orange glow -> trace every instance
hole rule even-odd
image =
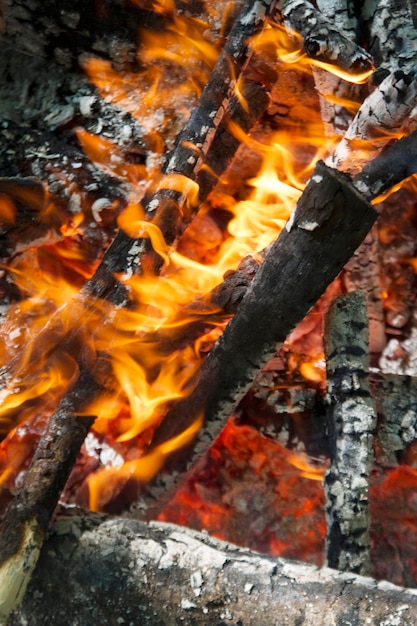
[[[4,194],[0,194],[0,218],[3,223],[13,223],[15,219],[16,215],[16,207],[14,203],[10,197]]]
[[[301,471],[301,477],[307,478],[311,480],[322,481],[327,467],[322,467],[313,465],[310,459],[307,455],[300,453],[296,454],[289,454],[287,457],[288,462],[295,467]]]
[[[146,167],[142,165],[130,164],[126,163],[117,145],[108,140],[93,134],[89,133],[85,129],[78,128],[75,132],[84,152],[92,162],[96,164],[109,174],[129,181],[133,183],[138,183],[147,177]]]
[[[357,74],[347,72],[333,64],[327,63],[321,61],[307,56],[303,49],[303,43],[301,35],[282,26],[276,23],[270,22],[269,27],[251,40],[251,45],[257,52],[274,50],[277,57],[283,63],[295,66],[297,70],[307,73],[311,73],[311,67],[317,67],[335,75],[337,77],[352,83],[361,84],[366,83],[373,72],[373,69]]]
[[[74,131],[86,157],[105,173],[126,183],[131,193],[128,204],[120,212],[116,201],[105,207],[129,237],[148,239],[164,263],[158,277],[145,268],[140,275],[123,274],[115,276],[128,292],[130,307],[114,306],[107,301],[90,299],[79,291],[96,270],[104,249],[90,255],[85,227],[93,215],[95,228],[103,225],[90,197],[56,171],[57,179],[84,199],[80,210],[62,218],[51,194],[37,217],[54,222],[56,239],[31,248],[23,255],[16,255],[6,269],[21,297],[10,308],[0,329],[0,358],[9,376],[3,392],[0,414],[0,430],[5,432],[37,414],[46,419],[78,374],[78,357],[86,364],[105,390],[79,411],[95,417],[94,432],[122,451],[114,466],[104,463],[87,478],[91,509],[100,510],[116,496],[130,479],[142,484],[152,478],[172,451],[188,444],[204,421],[201,415],[187,431],[147,453],[154,431],[172,404],[192,391],[202,361],[230,317],[202,300],[249,254],[261,259],[260,252],[275,240],[284,226],[317,162],[331,153],[335,139],[325,137],[318,111],[302,124],[292,123],[284,130],[275,124],[264,133],[246,134],[235,122],[227,120],[227,130],[255,155],[254,164],[245,172],[231,170],[221,175],[218,187],[204,206],[198,207],[198,183],[178,173],[162,175],[162,166],[209,77],[222,43],[210,31],[210,23],[224,24],[234,8],[232,2],[219,17],[214,3],[207,3],[207,20],[194,18],[175,11],[174,0],[137,0],[137,4],[160,14],[167,29],[141,30],[136,62],[139,71],[118,71],[108,61],[90,57],[85,63],[85,73],[104,99],[137,119],[146,164],[127,163],[122,148],[106,138],[79,128]],[[185,198],[184,211],[187,220],[196,209],[200,211],[175,244],[167,243],[152,211],[146,216],[140,203],[144,195],[170,189]],[[310,73],[313,62],[302,52],[299,38],[273,23],[251,42],[256,54],[265,52],[299,72]],[[280,450],[282,458],[273,469],[274,496],[283,501],[292,494],[283,477],[295,484],[301,479],[320,480],[325,470],[310,463],[307,458]],[[324,381],[320,349],[312,343],[305,356],[289,365],[315,384]],[[249,438],[249,451],[240,446],[241,457],[248,459],[253,475],[261,475],[270,462],[265,452],[270,444],[243,430]],[[166,347],[159,336],[201,321],[201,335],[184,347]],[[322,495],[314,482],[313,496],[294,506],[294,518],[309,514]],[[11,197],[0,194],[0,215],[7,223],[14,220],[17,212]],[[10,482],[21,459],[16,453],[16,461],[0,464],[0,482]],[[215,507],[203,506],[202,520],[209,525],[214,510],[222,521],[228,517],[228,505]],[[81,356],[65,353],[66,334],[71,331],[79,337]],[[240,435],[228,426],[221,442],[230,452]],[[238,79],[234,91],[244,110],[248,108]],[[289,550],[289,543],[268,538],[275,550]],[[303,335],[316,332],[317,318]],[[366,76],[347,77],[356,82],[366,81]],[[332,65],[324,68],[340,76]],[[199,307],[187,311],[197,300]],[[217,533],[223,532],[219,521]]]
[[[90,506],[91,510],[96,511],[100,510],[113,493],[114,489],[120,488],[127,480],[132,478],[141,483],[147,483],[160,470],[163,465],[166,458],[173,452],[189,444],[201,427],[203,421],[202,416],[199,416],[192,425],[183,432],[164,443],[160,445],[152,451],[139,459],[125,463],[121,466],[116,468],[107,468],[88,477],[88,484],[90,496]]]

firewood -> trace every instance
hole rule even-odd
[[[93,164],[82,151],[58,138],[51,131],[32,129],[8,120],[0,128],[0,166],[3,177],[35,177],[47,183],[49,192],[65,200],[69,211],[75,214],[80,212],[82,201],[93,203],[104,198],[109,198],[109,204],[115,203],[114,211],[117,213],[116,203],[120,209],[126,205],[129,194],[132,190],[130,185],[123,182],[118,178],[105,173]],[[81,194],[82,189],[85,193],[84,200]],[[13,145],[13,152],[9,149]]]
[[[329,284],[338,274],[366,234],[376,217],[375,211],[357,192],[346,177],[319,162],[292,216],[276,241],[270,248],[266,257],[242,300],[236,313],[200,368],[194,391],[186,398],[174,405],[156,431],[151,450],[188,428],[204,412],[205,424],[188,449],[172,456],[153,484],[148,486],[138,505],[149,519],[155,516],[155,500],[158,508],[169,496],[188,467],[195,462],[219,433],[229,415],[248,389],[255,375],[275,353],[276,345],[281,343],[322,294]]]
[[[375,451],[376,463],[383,467],[396,467],[403,458],[407,449],[416,439],[417,431],[417,381],[415,377],[393,374],[373,373],[370,378],[372,394],[375,399],[378,413],[378,425],[375,437]]]
[[[39,444],[38,451],[26,476],[25,486],[19,493],[6,512],[0,533],[0,618],[5,620],[12,609],[22,598],[43,541],[49,519],[52,515],[64,484],[63,477],[68,476],[74,461],[73,452],[80,447],[92,424],[92,418],[78,416],[86,401],[86,393],[91,399],[97,392],[93,376],[100,365],[99,361],[85,363],[81,350],[77,346],[79,332],[76,328],[62,341],[78,356],[81,375],[50,420],[48,430]],[[237,18],[199,102],[188,123],[180,135],[176,148],[164,166],[165,177],[148,205],[148,211],[155,214],[154,222],[159,225],[167,242],[172,243],[180,232],[186,220],[183,209],[187,193],[171,191],[168,176],[178,174],[191,183],[197,176],[233,95],[236,82],[252,54],[247,40],[261,28],[273,2],[269,0],[254,3],[248,0]],[[140,265],[143,253],[149,251],[146,239],[133,239],[119,231],[93,277],[86,283],[79,296],[82,300],[86,295],[86,309],[91,310],[94,306],[94,298],[103,298],[115,304],[125,301],[125,294],[114,275],[117,272],[131,273]],[[40,480],[38,472],[49,480]],[[74,431],[72,436],[68,434],[68,429]],[[159,263],[156,259],[153,264],[158,267]],[[45,470],[43,460],[47,461]]]
[[[357,24],[353,7],[345,0],[330,3],[326,1],[317,2],[317,8],[307,0],[286,0],[282,5],[284,23],[291,27],[302,36],[305,51],[312,59],[333,65],[351,76],[362,75],[360,82],[364,82],[373,65],[373,57],[357,43],[358,39]],[[313,63],[312,71],[316,87],[320,95],[320,103],[321,115],[328,135],[342,134],[346,131],[352,120],[351,108],[354,102],[359,103],[363,99],[361,86],[345,79],[337,72],[333,73]],[[346,108],[349,101],[350,107]]]
[[[362,9],[362,16],[369,34],[368,39],[370,51],[374,58],[377,66],[393,71],[415,62],[416,55],[415,44],[417,39],[416,28],[416,17],[414,4],[405,0],[373,0],[365,3]],[[389,22],[386,21],[389,15]]]
[[[119,65],[134,65],[137,42],[137,25],[143,23],[145,19],[164,19],[159,15],[147,10],[143,10],[133,3],[127,6],[119,2],[109,2],[99,5],[93,0],[76,0],[69,6],[64,8],[51,0],[44,2],[35,2],[25,6],[13,0],[8,0],[2,7],[2,26],[1,31],[15,47],[36,58],[53,58],[66,67],[77,66],[80,55],[88,53],[106,56]]]
[[[365,575],[370,573],[369,500],[369,476],[373,465],[372,434],[376,424],[376,407],[370,391],[369,376],[368,322],[365,298],[363,292],[358,291],[336,297],[327,314],[324,334],[327,376],[327,399],[329,410],[329,424],[331,443],[331,464],[325,476],[327,534],[326,539],[326,561],[328,566],[344,571],[351,571]]]
[[[85,513],[79,516],[60,518],[53,527],[22,605],[10,618],[8,626],[66,624],[70,615],[83,624],[95,623],[106,626],[118,623],[170,626],[174,624],[244,624],[248,626],[285,625],[324,626],[331,624],[376,624],[414,626],[417,619],[417,591],[353,574],[258,554],[193,530],[159,522],[147,524],[132,520],[114,519]]]
[[[373,68],[373,59],[369,53],[349,38],[345,36],[339,27],[339,22],[336,27],[335,21],[328,19],[307,0],[283,0],[281,9],[285,21],[296,31],[301,34],[305,50],[309,57],[325,63],[332,64],[354,75],[365,73]]]
[[[334,166],[355,173],[367,162],[377,155],[390,140],[400,133],[402,125],[408,121],[411,112],[415,105],[417,90],[414,67],[397,70],[387,75],[362,104],[350,126],[328,162]],[[365,148],[362,152],[364,141],[366,141]],[[356,157],[351,158],[354,152]]]

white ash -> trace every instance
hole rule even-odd
[[[415,327],[411,332],[410,337],[402,341],[395,339],[391,339],[388,343],[381,356],[379,363],[382,372],[387,373],[413,376],[417,376],[417,330]]]
[[[94,219],[97,223],[101,223],[101,218],[100,214],[102,210],[107,208],[111,208],[112,203],[110,199],[108,198],[98,198],[93,204],[91,208],[91,209]]]

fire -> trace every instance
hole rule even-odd
[[[141,71],[118,71],[106,61],[91,57],[85,64],[86,74],[106,100],[135,117],[141,126],[148,157],[145,164],[126,164],[121,148],[105,138],[79,128],[74,133],[88,158],[110,175],[130,184],[132,195],[122,211],[114,202],[105,207],[129,237],[149,239],[164,264],[158,277],[145,269],[141,275],[121,274],[116,277],[129,293],[130,308],[116,307],[105,301],[84,301],[79,292],[101,261],[81,241],[87,212],[100,227],[100,210],[92,204],[58,225],[57,238],[16,256],[7,269],[22,297],[8,310],[0,335],[0,359],[7,376],[0,411],[0,432],[9,433],[0,450],[0,485],[12,489],[33,448],[25,443],[24,426],[35,419],[45,420],[80,373],[76,356],[65,352],[66,333],[77,329],[86,361],[105,360],[110,370],[103,393],[92,400],[80,414],[96,416],[92,435],[115,453],[105,461],[100,459],[86,479],[90,509],[101,510],[111,505],[128,483],[141,484],[153,478],[171,452],[188,445],[203,422],[203,414],[184,432],[147,453],[154,431],[172,404],[192,391],[201,362],[230,317],[203,300],[246,255],[257,256],[276,238],[288,219],[318,159],[326,158],[332,151],[337,138],[325,136],[319,113],[312,110],[310,124],[289,123],[287,128],[269,128],[247,135],[229,120],[229,131],[254,155],[252,164],[241,163],[220,177],[219,184],[175,245],[166,242],[159,226],[141,206],[144,195],[166,187],[187,197],[184,210],[188,217],[198,200],[198,183],[180,174],[161,175],[164,154],[170,149],[196,101],[219,54],[221,34],[209,37],[210,22],[177,14],[173,1],[148,3],[168,21],[165,32],[142,31],[136,60]],[[173,501],[161,517],[202,526],[227,539],[237,541],[231,508],[247,516],[253,548],[297,558],[307,553],[312,561],[320,563],[324,533],[323,494],[319,484],[325,471],[324,463],[315,463],[307,455],[293,452],[231,421],[206,459],[205,467]],[[324,380],[324,364],[320,337],[321,311],[313,313],[289,339],[296,353],[289,358],[290,373],[299,372],[318,387]],[[271,22],[262,34],[251,42],[254,51],[311,76],[311,62],[302,51],[300,38]],[[188,344],[171,346],[162,339],[196,322],[202,322],[202,335]],[[0,194],[0,216],[6,223],[16,219],[16,207],[7,194]],[[370,73],[353,76],[337,71],[335,67],[314,61],[315,66],[358,84],[365,82]],[[257,509],[270,497],[272,510],[260,524],[250,521],[252,509]],[[295,545],[286,537],[283,518],[289,515],[300,533]],[[243,479],[243,486],[224,487],[228,474]],[[55,213],[52,194],[42,214],[45,218]],[[355,111],[358,105],[346,100],[337,102]],[[261,479],[270,486],[270,492],[263,491]],[[236,83],[236,92],[242,104],[246,105]],[[202,300],[198,310],[190,306]],[[221,491],[220,500],[212,494]],[[417,268],[415,258],[408,261]]]

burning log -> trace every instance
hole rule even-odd
[[[366,304],[363,293],[353,292],[334,299],[327,316],[325,331],[325,343],[327,378],[327,393],[329,408],[331,448],[331,465],[325,476],[324,483],[327,499],[326,513],[327,525],[326,553],[328,566],[343,571],[352,571],[366,575],[370,573],[369,500],[369,477],[373,464],[372,433],[376,425],[376,407],[371,395],[369,382],[368,323]]]
[[[180,477],[201,455],[219,433],[226,420],[249,387],[255,375],[275,353],[276,345],[281,343],[322,294],[329,284],[338,274],[366,234],[376,217],[374,210],[356,191],[345,176],[319,163],[286,227],[272,246],[241,302],[237,312],[213,348],[201,367],[195,389],[188,397],[174,405],[156,431],[150,451],[190,427],[204,410],[205,426],[195,438],[192,448],[169,459],[166,467],[158,476],[154,484],[148,487],[148,494],[138,504],[148,518],[154,518],[157,510],[171,495]]]
[[[228,75],[228,80],[223,82],[224,70],[229,68],[230,55],[227,62],[223,59],[219,65],[220,69],[221,99],[216,102],[216,108],[212,108],[212,102],[208,99],[207,111],[203,106],[199,113],[203,110],[202,118],[194,117],[187,128],[186,133],[181,136],[174,156],[168,160],[164,170],[165,175],[156,194],[147,202],[148,212],[152,213],[157,209],[154,223],[159,226],[169,245],[174,242],[186,222],[195,211],[194,201],[184,208],[184,203],[187,194],[172,187],[169,183],[178,175],[186,180],[187,185],[192,188],[195,180],[199,181],[205,195],[211,184],[202,185],[202,164],[209,162],[209,154],[205,154],[212,146],[212,137],[216,136],[216,143],[223,132],[227,135],[229,129],[223,105],[231,99],[230,79],[234,79],[234,75]],[[54,449],[62,464],[58,469],[54,469],[53,464],[45,464],[45,472],[40,463],[44,477],[56,482],[50,494],[41,493],[39,502],[41,511],[38,520],[41,532],[36,528],[29,528],[27,539],[29,543],[34,539],[34,557],[42,538],[45,524],[57,498],[56,489],[60,489],[63,473],[60,472],[64,466],[70,466],[74,448],[68,446],[70,453],[61,455],[61,448],[65,446],[66,439],[61,437],[59,445],[54,448],[56,442],[63,433],[61,421],[63,418],[80,433],[87,431],[93,418],[89,416],[83,417],[72,415],[79,411],[80,405],[86,399],[85,392],[76,385],[81,385],[87,389],[91,386],[94,395],[97,389],[94,379],[101,364],[90,360],[88,355],[84,355],[77,344],[77,338],[64,339],[73,349],[75,342],[80,361],[81,375],[77,384],[73,386],[70,392],[58,410],[56,420],[52,419],[48,432],[40,447],[40,453],[37,458],[50,461],[54,459]],[[140,238],[134,239],[120,233],[106,255],[100,268],[81,294],[81,300],[84,296],[103,297],[115,303],[126,302],[126,294],[113,275],[115,271],[129,273],[136,269],[138,262],[143,261],[157,270],[161,262],[157,254],[150,250],[149,241]],[[362,227],[365,232],[373,218],[370,208],[350,186],[346,180],[338,174],[329,174],[326,169],[318,170],[313,179],[312,188],[322,175],[328,183],[323,184],[323,192],[329,192],[326,184],[330,184],[330,196],[333,201],[332,193],[336,196],[334,213],[336,213],[343,208],[343,203],[353,196],[355,209],[359,215],[363,209],[366,213],[367,220],[365,225],[353,226],[353,220],[347,224],[348,233],[353,236],[350,246],[346,254],[350,254],[363,234],[358,232]],[[244,355],[236,366],[241,367],[243,361],[242,379],[237,381],[238,389],[225,389],[230,396],[225,400],[220,396],[214,400],[221,404],[220,417],[224,417],[229,401],[229,409],[247,385],[254,372],[272,349],[272,343],[283,338],[290,327],[284,325],[284,330],[275,328],[266,334],[264,346],[254,346],[253,352]],[[327,197],[323,202],[320,196],[312,199],[313,209],[312,215],[301,216],[301,208],[297,209],[295,224],[290,223],[284,234],[284,242],[288,234],[300,231],[320,242],[324,232],[328,233],[329,227],[327,223],[322,223],[322,215],[316,211],[316,202],[324,203],[332,215],[333,207],[329,207]],[[344,261],[336,250],[336,266],[331,268],[326,265],[326,276],[316,291],[306,293],[304,303],[296,309],[295,316],[289,320],[289,325],[294,324],[312,304],[317,295],[333,272],[337,273]],[[245,328],[244,319],[247,313],[247,303],[251,302],[251,298],[266,287],[262,282],[270,269],[264,269],[255,287],[251,287],[247,293],[251,294],[243,300],[243,312],[236,324],[238,329]],[[226,334],[226,339],[218,344],[212,354],[218,354],[225,364],[230,357],[234,358],[234,344]],[[253,26],[259,16],[249,6],[249,12],[245,13],[239,29],[241,31],[243,26]],[[203,372],[200,383],[206,375],[209,380],[214,372],[214,381],[218,382],[219,376],[216,367],[210,372],[211,365],[206,365],[207,374]],[[245,42],[239,41],[244,48],[243,58],[239,58],[236,67],[238,74],[247,61]],[[164,433],[163,428],[157,435],[150,453],[158,451],[158,440],[162,441],[171,427]],[[272,264],[274,275],[266,280],[267,292],[273,291],[270,286],[278,272],[278,264]],[[26,522],[24,507],[17,497],[15,502],[21,521]],[[249,331],[253,321],[258,322],[258,311],[257,307],[248,317]],[[194,400],[207,400],[206,392],[199,390],[193,395]],[[334,240],[331,235],[332,246],[341,245],[342,239],[336,239],[346,232],[343,228]],[[310,265],[307,275],[312,284],[315,277],[313,269]],[[254,83],[249,85],[255,93],[262,93],[262,89]],[[326,215],[325,220],[329,217],[329,222],[333,221],[339,226],[338,216]],[[294,275],[292,275],[290,285],[286,290],[293,290],[294,282]],[[76,448],[82,435],[77,434],[74,439]],[[230,143],[236,145],[235,138],[229,133]],[[36,471],[32,476],[32,486],[36,483]],[[210,435],[209,440],[221,425],[219,423]],[[175,410],[167,414],[170,420],[175,414]],[[84,364],[92,375],[85,375]],[[264,323],[268,325],[271,319],[265,316]],[[249,333],[250,345],[252,349],[252,333]],[[287,268],[291,276],[291,269],[295,267],[290,265]],[[275,300],[267,300],[270,306]],[[269,260],[265,267],[271,268]],[[211,92],[211,83],[206,94]],[[247,361],[254,361],[249,367]],[[313,245],[313,258],[316,249]],[[283,314],[288,313],[284,306]],[[225,387],[230,383],[225,380]],[[258,2],[256,8],[262,7]],[[25,564],[25,556],[21,561]],[[228,52],[233,55],[233,49]],[[66,436],[71,436],[67,430]],[[336,189],[331,186],[334,182]],[[96,376],[101,380],[103,376]],[[232,352],[228,352],[231,346]],[[208,359],[208,363],[214,363]],[[199,408],[203,408],[204,402]]]
[[[366,233],[377,214],[349,182],[348,178],[320,163],[305,192],[292,220],[273,246],[242,301],[239,311],[211,352],[200,372],[197,388],[186,400],[175,405],[157,431],[150,452],[157,450],[159,445],[184,430],[195,421],[203,407],[207,407],[206,415],[207,425],[194,442],[194,452],[181,450],[181,460],[170,458],[166,467],[146,494],[145,516],[153,517],[170,495],[185,470],[211,443],[258,370],[274,352],[276,344],[284,339],[338,273]],[[26,524],[28,533],[23,547],[40,545],[63,483],[63,476],[69,474],[74,458],[74,450],[86,435],[95,418],[76,415],[94,376],[92,366],[88,385],[81,376],[50,421],[48,431],[39,447],[37,456],[46,458],[45,481],[41,480],[34,459],[33,474],[28,473],[29,490],[34,492],[29,499],[24,489],[17,495],[8,510],[2,530],[6,529],[7,541],[2,541],[3,561],[14,570],[15,548],[21,545],[20,534]],[[19,554],[16,569],[22,576],[14,594],[3,584],[6,596],[3,602],[3,611],[7,614],[16,599],[20,597],[27,579],[21,568],[27,556]],[[375,182],[381,170],[373,163],[354,183],[369,191],[382,185]],[[398,171],[403,175],[413,167],[411,160]],[[41,516],[34,514],[32,503],[35,499]],[[317,277],[317,259],[322,259],[321,273]],[[72,428],[79,434],[70,446]],[[11,548],[9,541],[11,532],[17,537]],[[59,442],[57,451],[53,452],[52,441]],[[248,331],[252,327],[252,339],[248,342]],[[404,139],[400,142],[408,146],[411,140]],[[304,269],[300,270],[300,259],[304,261]],[[36,520],[34,529],[29,520]],[[258,309],[265,306],[266,314]],[[230,354],[234,355],[231,367]],[[68,425],[63,431],[62,422]],[[297,257],[290,251],[297,250]],[[138,506],[143,507],[145,499]]]
[[[347,73],[356,74],[363,74],[369,71],[373,66],[373,58],[368,52],[344,35],[334,21],[328,19],[309,2],[304,0],[283,0],[282,5],[282,13],[285,21],[297,32],[302,35],[304,48],[308,56],[321,62],[335,65]]]
[[[112,519],[89,514],[78,517],[64,517],[54,524],[21,607],[10,617],[9,626],[19,626],[29,622],[33,626],[49,623],[66,623],[70,614],[83,623],[99,623],[105,626],[121,621],[138,624],[211,623],[239,623],[257,626],[285,621],[290,626],[302,623],[317,626],[327,626],[330,621],[334,623],[375,623],[413,625],[417,618],[417,599],[415,591],[360,576],[261,555],[237,547],[192,530],[161,523],[144,524],[135,520]]]
[[[75,456],[94,421],[94,417],[79,415],[87,399],[95,396],[98,390],[94,380],[101,363],[89,363],[85,368],[85,357],[77,344],[79,332],[76,328],[63,340],[79,360],[80,376],[50,420],[47,432],[40,443],[24,487],[8,508],[1,530],[0,545],[1,578],[0,615],[4,620],[14,605],[20,601],[38,556],[48,524],[66,479],[75,460]],[[251,54],[247,40],[263,25],[266,15],[273,5],[271,0],[254,3],[248,0],[237,19],[201,97],[200,102],[180,136],[176,148],[164,167],[165,178],[147,206],[150,213],[155,212],[154,224],[159,225],[167,243],[172,243],[178,235],[186,220],[183,210],[192,181],[196,178],[222,121],[235,88],[235,82],[245,67]],[[92,310],[91,298],[103,298],[116,304],[125,300],[124,291],[114,276],[116,272],[131,273],[141,264],[143,253],[149,251],[148,240],[132,239],[120,230],[96,272],[81,291],[81,298],[87,296],[86,309]],[[172,192],[172,179],[177,175],[188,181],[183,192]],[[235,141],[228,150],[229,159],[236,146]],[[160,266],[159,257],[152,262],[156,267]],[[266,106],[267,100],[261,98],[261,105]],[[73,432],[72,436],[68,434],[67,425]],[[245,119],[254,121],[250,113]]]

